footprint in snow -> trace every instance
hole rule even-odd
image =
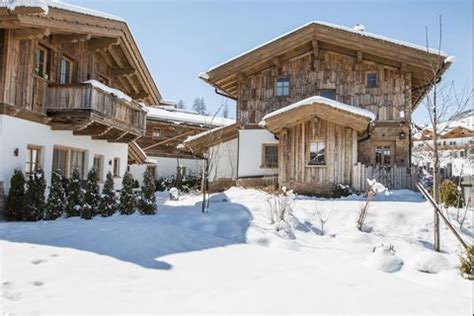
[[[47,262],[47,260],[43,259],[37,259],[30,262],[33,263],[31,264],[38,265],[42,263]]]
[[[59,255],[57,254],[51,254],[50,257],[59,257]]]
[[[11,292],[5,291],[2,296],[7,299],[11,301],[19,301],[21,298],[22,294],[19,292]]]
[[[42,287],[44,284],[44,282],[39,281],[35,281],[31,284],[33,284],[33,286],[38,287]]]
[[[2,283],[2,289],[6,289],[11,288],[12,285],[11,282],[6,281]]]

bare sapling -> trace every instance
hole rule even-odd
[[[293,232],[293,228],[295,223],[295,219],[293,215],[293,207],[295,195],[294,195],[292,190],[288,191],[284,186],[279,193],[273,195],[267,199],[267,204],[269,212],[271,223],[275,225],[276,231],[285,237],[292,239],[296,238],[295,237]]]
[[[327,223],[331,216],[334,210],[334,203],[332,203],[331,207],[329,207],[325,209],[323,209],[316,204],[316,214],[318,218],[320,225],[320,233],[321,235],[325,235],[325,230],[324,228],[326,223]]]
[[[374,179],[374,180],[367,179],[368,187],[367,196],[366,200],[361,209],[357,224],[358,229],[361,231],[363,230],[364,223],[368,212],[370,203],[376,195],[384,192],[387,191],[386,187],[379,183]]]

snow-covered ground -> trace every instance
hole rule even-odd
[[[268,195],[260,191],[232,188],[224,193],[213,196],[210,213],[200,214],[200,196],[185,196],[179,201],[168,201],[165,194],[159,194],[159,213],[153,216],[116,216],[88,221],[76,218],[34,223],[0,223],[1,277],[1,312],[36,313],[58,312],[62,313],[201,312],[238,312],[381,313],[472,314],[472,283],[461,278],[457,269],[461,249],[454,238],[443,226],[441,236],[443,253],[432,252],[433,227],[433,211],[418,194],[408,191],[397,191],[387,196],[380,196],[371,204],[365,226],[367,232],[359,232],[355,227],[362,199],[354,196],[338,200],[319,199],[301,196],[297,198],[294,208],[298,223],[295,230],[295,239],[282,238],[269,221],[266,199]],[[326,235],[321,236],[316,209],[323,213],[333,210],[325,228]],[[464,224],[463,237],[472,244],[472,216]],[[394,246],[395,254],[390,254],[388,243]]]

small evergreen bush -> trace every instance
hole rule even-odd
[[[187,193],[192,190],[199,190],[201,183],[201,175],[197,174],[191,174],[184,176],[183,175],[179,181],[175,175],[166,177],[162,177],[158,178],[155,182],[155,187],[156,191],[160,191],[160,192],[164,191],[169,190],[174,187],[175,187],[181,192]]]
[[[26,208],[25,197],[25,189],[26,183],[24,175],[20,170],[16,169],[14,172],[10,181],[10,188],[7,196],[6,203],[6,220],[13,221],[19,221],[23,220],[23,215]]]
[[[458,203],[460,204],[460,195],[459,197],[460,192],[458,190],[456,185],[453,181],[449,180],[445,180],[441,183],[440,188],[440,201],[447,207],[458,207]]]
[[[144,184],[141,188],[141,192],[140,197],[138,201],[137,206],[141,214],[147,215],[151,215],[156,214],[156,206],[155,187],[154,180],[152,174],[147,171],[143,174],[144,180]]]
[[[65,212],[66,210],[66,216],[69,217],[80,216],[82,209],[84,200],[84,196],[81,187],[81,180],[79,171],[76,167],[73,171],[72,175],[68,182],[67,191],[67,200],[66,207]]]
[[[87,177],[86,188],[84,196],[84,203],[81,214],[81,217],[85,219],[90,219],[99,213],[99,208],[98,210],[100,199],[100,189],[98,183],[98,178],[95,169],[91,169],[88,173]]]
[[[24,215],[23,219],[26,221],[37,221],[43,219],[45,209],[46,205],[45,193],[46,189],[46,181],[44,177],[44,173],[41,169],[37,169],[29,178],[27,183],[26,196],[26,206]]]
[[[54,220],[62,216],[65,210],[66,196],[63,184],[63,176],[57,171],[52,172],[52,179],[45,212],[44,219],[47,220]]]
[[[474,245],[469,245],[465,255],[460,258],[461,262],[460,270],[463,277],[470,280],[474,280]]]
[[[111,172],[109,172],[106,177],[106,180],[104,184],[101,196],[99,207],[100,213],[104,217],[112,216],[116,212],[118,207],[116,198],[116,194],[114,188],[114,181],[113,176]]]
[[[339,183],[335,185],[332,196],[335,198],[339,198],[348,196],[352,194],[351,186],[345,184]]]
[[[134,213],[135,209],[135,204],[134,187],[134,179],[131,173],[127,172],[123,175],[122,184],[122,189],[120,192],[120,213],[125,215],[129,215]]]

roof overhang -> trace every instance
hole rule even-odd
[[[211,68],[206,72],[199,74],[200,78],[215,88],[234,98],[238,97],[238,83],[240,78],[250,76],[255,73],[274,67],[276,59],[279,63],[313,51],[316,49],[332,51],[356,58],[362,57],[364,61],[380,63],[391,69],[397,69],[404,72],[410,72],[412,77],[412,86],[417,88],[412,94],[413,109],[417,106],[432,87],[432,83],[437,81],[445,72],[454,61],[454,58],[449,58],[447,54],[420,46],[391,39],[363,31],[356,31],[349,28],[321,22],[311,22],[264,44]]]
[[[193,136],[188,137],[188,139],[183,142],[183,146],[179,146],[179,149],[188,151],[197,154],[201,154],[207,151],[209,148],[217,145],[234,139],[238,137],[238,131],[241,124],[236,123],[229,125],[212,129]]]
[[[375,115],[370,111],[317,96],[315,96],[298,102],[268,114],[263,118],[259,125],[276,134],[285,129],[309,120],[316,117],[341,125],[349,127],[359,132],[366,130],[371,121],[375,120]]]

